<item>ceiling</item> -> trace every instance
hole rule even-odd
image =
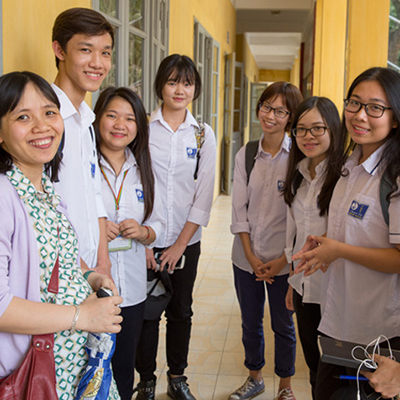
[[[289,70],[292,68],[301,46],[302,37],[312,20],[313,16],[314,0],[231,0],[236,8],[237,14],[237,34],[244,34],[246,38],[259,69],[266,69]]]

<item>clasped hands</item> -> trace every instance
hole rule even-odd
[[[127,219],[118,224],[109,220],[106,221],[107,238],[108,242],[113,240],[120,235],[126,238],[135,239],[140,241],[145,239],[147,235],[147,231],[145,227],[141,226],[135,219]]]

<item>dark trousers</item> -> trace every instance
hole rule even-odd
[[[116,337],[116,345],[115,352],[112,359],[112,366],[117,387],[121,397],[121,400],[131,400],[133,394],[134,376],[136,353],[141,331],[144,314],[144,309],[145,301],[136,305],[121,308],[121,315],[123,318],[121,325],[121,330]]]
[[[356,376],[357,370],[325,363],[321,361],[318,366],[316,389],[316,400],[329,400],[327,399],[335,400],[352,400],[353,397],[355,381],[338,380],[337,376],[344,375],[349,375]],[[392,348],[395,349],[400,349],[400,337],[396,337],[389,340]],[[366,390],[373,391],[369,385],[365,385]],[[387,347],[387,343],[382,341],[381,346],[383,347]],[[334,393],[338,391],[338,393]]]
[[[306,363],[309,369],[309,379],[312,389],[312,396],[313,400],[316,400],[315,390],[317,373],[320,356],[317,339],[319,334],[318,328],[321,318],[320,304],[303,303],[303,297],[297,293],[295,289],[293,289],[293,301],[297,319],[298,331],[299,337],[302,347]]]
[[[188,364],[187,361],[188,355],[192,321],[192,305],[193,299],[192,294],[197,272],[198,261],[200,256],[200,241],[187,247],[184,253],[186,259],[183,270],[176,270],[170,276],[171,282],[173,289],[173,295],[166,309],[165,315],[167,320],[166,329],[166,352],[169,371],[172,375],[183,375],[184,371]],[[156,380],[155,376],[157,352],[159,333],[159,320],[144,321],[137,353],[136,368],[139,373],[142,380]],[[165,249],[155,248],[153,252],[162,251]]]
[[[267,288],[269,306],[271,318],[271,327],[274,333],[275,339],[275,372],[279,377],[284,378],[293,376],[295,372],[296,337],[292,314],[294,314],[285,307],[285,299],[288,287],[288,275],[275,276],[273,285],[262,282],[256,281],[256,276],[233,265],[234,277],[236,291],[241,311],[242,321],[242,339],[245,351],[245,367],[252,371],[259,371],[265,364],[265,359],[264,355],[265,347],[263,327],[264,307],[266,298],[265,291]]]

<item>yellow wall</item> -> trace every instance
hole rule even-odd
[[[387,67],[388,51],[389,20],[390,0],[349,0],[349,12],[348,35],[346,89],[350,86],[351,82],[362,72],[371,67],[380,66]]]
[[[290,70],[271,70],[261,69],[259,72],[259,81],[262,82],[269,82],[286,81],[290,81]]]
[[[86,7],[91,8],[92,0],[57,0],[44,2],[21,0],[3,0],[3,72],[5,73],[17,70],[30,70],[39,74],[49,81],[53,81],[56,74],[55,60],[51,44],[52,26],[57,15],[66,9],[73,7]]]
[[[195,18],[204,28],[220,45],[219,94],[219,121],[217,141],[217,158],[214,197],[216,198],[220,191],[222,164],[224,100],[224,84],[225,54],[230,54],[235,51],[236,41],[236,12],[230,0],[194,0],[190,1],[184,0],[170,0],[169,47],[169,54],[176,53],[185,54],[193,58],[194,46],[194,24]],[[229,31],[229,44],[227,41],[227,35]]]
[[[290,72],[290,83],[291,83],[297,87],[300,88],[300,58],[301,50],[299,50],[293,66]]]
[[[347,0],[317,0],[316,5],[316,20],[314,50],[314,60],[313,95],[321,96],[325,96],[331,99],[340,110],[342,108],[344,91],[346,40],[347,6]],[[360,23],[366,24],[365,20],[360,18]],[[362,8],[366,7],[363,4]]]
[[[247,104],[250,109],[251,83],[259,81],[259,70],[253,55],[250,50],[250,48],[244,35],[237,35],[236,40],[236,59],[244,64],[244,74],[248,79],[248,89]],[[243,143],[247,143],[249,141],[250,121],[250,113],[248,109],[247,117],[247,121],[245,121],[245,126],[243,136]]]

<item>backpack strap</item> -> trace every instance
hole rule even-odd
[[[255,159],[258,149],[259,145],[259,141],[257,140],[255,141],[250,141],[246,144],[245,153],[245,166],[247,177],[247,185],[248,185],[250,177],[250,175],[255,163]]]
[[[200,127],[195,127],[195,134],[197,145],[196,160],[197,158],[196,165],[194,176],[194,180],[197,180],[197,176],[198,172],[200,155],[200,151],[204,143],[205,139],[205,126],[203,122],[198,122],[199,126]]]
[[[389,210],[390,199],[387,198],[392,188],[392,185],[391,185],[387,176],[386,172],[385,172],[382,177],[380,183],[379,194],[381,207],[383,216],[385,221],[388,226],[389,224],[389,215],[388,208]]]

